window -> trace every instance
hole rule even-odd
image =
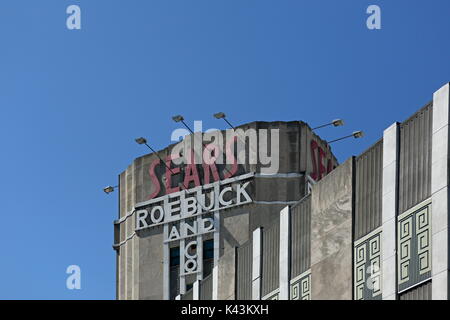
[[[214,241],[212,240],[208,240],[203,242],[203,259],[213,259],[214,257]]]
[[[212,273],[212,270],[214,262],[214,241],[212,240],[208,240],[203,242],[203,277],[207,277],[208,275]]]
[[[170,267],[178,266],[180,263],[180,251],[179,247],[173,247],[175,248],[170,248]]]
[[[169,261],[170,269],[170,299],[175,299],[175,298],[179,293],[179,285],[180,287],[179,278],[179,273],[180,255],[180,251],[179,247],[173,247],[175,248],[170,248],[170,263]]]

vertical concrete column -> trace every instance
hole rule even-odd
[[[123,246],[119,246],[118,248],[118,252],[120,253],[117,257],[117,267],[118,271],[117,272],[118,276],[117,283],[117,299],[119,300],[123,300],[123,297],[121,293],[123,289],[122,288],[121,280],[123,269],[122,271],[121,264],[121,260],[123,259],[122,254],[123,256]],[[120,226],[121,228],[123,227],[121,226]]]
[[[180,258],[179,287],[179,295],[180,293],[182,295],[186,293],[186,278],[184,274],[185,270],[184,269],[186,259],[185,250],[186,243],[185,239],[181,239],[180,242],[180,254]]]
[[[449,88],[449,84],[447,84],[434,93],[433,99],[433,114],[432,137],[432,164],[431,183],[432,205],[431,221],[432,225],[431,231],[432,235],[432,300],[448,300],[448,272],[449,268],[448,261],[448,233],[449,229],[448,220],[448,206],[449,202],[448,198],[449,192],[448,186],[449,144],[449,104],[450,99]]]
[[[382,274],[382,300],[395,300],[397,291],[396,270],[396,217],[397,207],[398,155],[399,145],[398,136],[399,128],[398,123],[394,123],[384,131],[383,138],[383,172],[382,195],[382,260],[381,264]]]
[[[123,241],[125,241],[126,242],[122,244],[123,248],[123,253],[124,253],[123,257],[124,261],[123,267],[124,265],[123,272],[124,281],[123,285],[124,287],[123,294],[123,300],[127,300],[128,298],[127,294],[128,290],[128,255],[129,253],[127,243],[129,241],[126,241],[128,234],[128,219],[125,219],[122,224],[125,230],[124,233],[124,237]],[[125,173],[125,181],[124,185],[125,193],[125,198],[126,200],[124,208],[124,216],[126,216],[128,207],[127,205],[128,195],[128,186],[127,179],[128,167]]]
[[[197,269],[198,267],[197,276],[197,280],[203,280],[203,240],[202,235],[198,235],[196,238],[197,244],[196,255],[197,253],[197,262],[198,264]],[[201,216],[198,216],[196,220],[197,220],[197,225],[199,226],[201,222]]]
[[[253,231],[252,240],[253,245],[252,250],[253,254],[252,255],[252,300],[261,300],[261,266],[262,256],[261,258],[262,252],[262,228],[258,228]]]
[[[220,256],[220,225],[219,202],[220,186],[217,182],[214,186],[214,194],[215,198],[214,202],[215,206],[214,215],[214,226],[215,230],[213,235],[214,243],[213,242],[214,250],[214,263],[212,277],[212,281],[213,281],[212,285],[213,289],[212,294],[212,300],[218,300],[219,294],[219,265],[218,267]]]
[[[180,263],[179,268],[180,266],[179,273],[179,294],[182,295],[186,293],[186,278],[185,273],[186,251],[185,253],[186,245],[186,239],[181,239],[179,243],[179,255]],[[181,203],[184,203],[185,195],[185,191],[180,194],[180,197]],[[184,224],[185,223],[185,219],[181,219],[180,222],[180,226]],[[181,210],[184,213],[186,209],[185,207],[182,207]],[[167,208],[167,205],[165,201],[165,208]],[[168,235],[167,237],[164,237],[164,239],[168,239]],[[166,223],[164,226],[167,225]]]
[[[164,242],[163,247],[163,299],[165,300],[169,300],[170,298],[170,265],[169,267],[170,261],[170,253],[169,244]],[[169,226],[168,224],[164,224],[163,229],[164,239],[167,239],[169,230]]]
[[[124,229],[125,227],[124,237],[125,243],[122,244],[123,248],[124,248],[123,252],[124,252],[124,279],[124,292],[123,299],[126,300],[128,299],[128,294],[127,296],[128,290],[128,257],[129,253],[128,246],[128,241],[126,241],[128,234],[128,219],[126,219],[123,223]],[[125,213],[126,215],[126,210]]]
[[[280,211],[280,232],[279,273],[279,300],[289,300],[289,284],[290,278],[289,274],[290,260],[290,215],[289,205]]]
[[[193,300],[200,300],[200,280],[196,280],[193,284]]]
[[[213,267],[212,274],[212,288],[213,286],[212,295],[212,300],[218,300],[218,278],[219,272],[218,265],[217,265]]]

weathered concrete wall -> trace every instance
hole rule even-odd
[[[239,246],[246,242],[249,238],[248,228],[249,222],[249,212],[234,212],[230,210],[230,211],[224,214],[221,219],[221,248],[223,248],[222,254],[219,261],[219,271],[218,298],[221,300],[231,300],[235,298],[235,247]]]
[[[219,278],[218,291],[218,300],[235,300],[235,250],[226,250],[220,258],[219,263],[219,273],[218,280]]]
[[[346,299],[352,299],[352,182],[353,158],[350,158],[314,186],[312,191],[311,232],[311,287],[313,300]]]
[[[163,236],[162,232],[154,233],[139,237],[139,267],[134,271],[139,273],[139,300],[162,300],[163,298]]]
[[[449,220],[449,195],[450,191],[449,184],[450,148],[449,142],[450,130],[450,85],[448,83],[433,94],[433,118],[432,141],[432,176],[431,180],[432,206],[432,267],[432,296],[434,300],[449,300],[449,285],[450,279],[449,268],[449,233],[450,229]]]
[[[263,172],[261,164],[240,165],[235,175],[251,172],[257,173],[249,188],[249,193],[254,202],[253,203],[221,212],[220,243],[220,257],[218,271],[219,282],[218,299],[233,299],[235,292],[235,247],[244,244],[256,228],[262,227],[269,228],[277,218],[282,208],[302,198],[305,193],[305,174],[309,175],[327,165],[330,160],[334,165],[336,161],[325,141],[320,139],[305,123],[298,121],[290,122],[254,122],[240,126],[241,129],[279,129],[279,170],[276,174],[268,176]],[[163,241],[162,228],[140,231],[131,238],[134,232],[135,216],[134,215],[122,220],[115,227],[115,244],[121,243],[117,264],[118,299],[163,299],[164,284],[163,263]],[[136,203],[148,200],[151,195],[158,197],[166,193],[163,176],[167,173],[165,166],[161,162],[154,171],[159,178],[160,190],[156,187],[149,174],[150,165],[159,158],[154,154],[148,154],[136,159],[120,176],[119,190],[120,208],[119,218],[123,218],[132,211]],[[169,155],[175,144],[158,151],[158,155],[164,159]],[[182,173],[172,176],[172,188],[182,181]],[[223,179],[226,169],[218,164],[219,176]],[[314,151],[311,147],[313,139],[317,147]],[[203,171],[199,168],[199,176],[203,179]],[[271,138],[267,143],[270,151]],[[323,149],[319,155],[319,147]],[[159,190],[158,195],[153,194]]]

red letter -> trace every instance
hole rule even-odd
[[[171,158],[173,157],[170,155],[166,157],[166,194],[168,194],[180,191],[180,187],[179,186],[172,188],[171,184],[172,176],[173,175],[180,173],[180,169],[179,167],[175,168],[172,168],[170,167],[172,158],[173,159],[177,159],[178,157]],[[171,168],[170,170],[167,168]]]
[[[227,163],[232,162],[232,164],[231,171],[227,170],[227,172],[224,176],[224,180],[225,179],[232,177],[237,171],[238,167],[237,159],[234,157],[234,153],[232,149],[231,150],[231,146],[236,140],[237,142],[237,136],[234,136],[233,139],[226,143],[226,155]]]
[[[189,188],[189,185],[191,181],[195,181],[194,182],[195,187],[200,186],[200,180],[199,178],[196,164],[194,162],[194,152],[192,149],[191,153],[191,157],[186,168],[185,174],[184,183],[185,188]]]
[[[319,172],[319,180],[322,179],[324,174],[326,174],[326,169],[323,163],[323,159],[327,158],[325,153],[321,147],[319,147],[318,150],[318,154]]]
[[[149,168],[149,174],[152,182],[155,187],[155,189],[152,194],[147,198],[150,199],[151,199],[158,195],[161,189],[161,187],[158,179],[155,174],[155,167],[160,164],[160,160],[159,159],[155,159],[151,164]]]
[[[210,182],[210,170],[212,173],[214,181],[219,181],[220,179],[217,168],[215,163],[217,157],[207,153],[209,149],[210,150],[214,151],[215,156],[219,150],[217,146],[213,144],[210,144],[205,147],[205,149],[203,153],[203,165],[202,163],[204,174],[204,184],[209,184]]]

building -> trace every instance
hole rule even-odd
[[[117,253],[117,299],[254,299],[448,299],[448,186],[450,85],[446,84],[434,94],[432,101],[402,123],[395,122],[383,132],[382,138],[360,155],[338,164],[329,146],[304,122],[255,122],[239,126],[237,131],[217,131],[214,138],[197,133],[158,152],[136,159],[119,177],[119,219],[114,222],[114,248]],[[205,151],[214,159],[208,163],[192,161]],[[209,148],[217,142],[219,149]],[[191,161],[178,162],[189,157]]]

